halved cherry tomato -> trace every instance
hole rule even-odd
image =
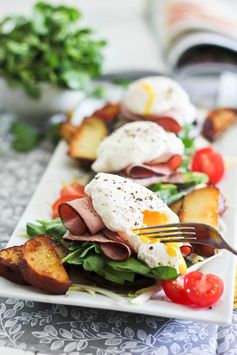
[[[194,171],[206,173],[209,177],[210,182],[214,184],[218,183],[222,178],[224,174],[225,169],[224,166],[224,162],[222,156],[212,148],[210,147],[205,147],[207,148],[203,148],[196,151],[193,157],[191,166],[191,170]]]
[[[218,301],[222,294],[224,289],[224,283],[218,276],[211,274],[206,275],[199,271],[195,271],[185,275],[181,275],[175,280],[166,280],[162,281],[162,285],[165,293],[167,297],[171,300],[176,303],[187,305],[192,305],[200,307],[208,307],[212,305]]]
[[[85,196],[84,187],[82,184],[75,182],[72,183],[67,185],[65,185],[61,190],[61,194],[60,192],[61,197],[71,195],[77,195],[79,199],[79,197],[83,197]]]
[[[203,307],[208,307],[216,303],[223,293],[224,287],[223,281],[216,275],[210,274],[206,274],[206,275],[199,271],[194,271],[184,276],[184,288],[187,296],[191,303],[195,304],[196,306]]]
[[[163,280],[162,282],[162,286],[167,297],[172,301],[179,304],[187,305],[191,305],[192,302],[191,302],[186,293],[184,289],[184,275],[182,275],[177,278],[178,279],[172,280]]]
[[[53,203],[52,208],[52,218],[54,219],[58,217],[59,217],[58,210],[59,205],[63,203],[63,202],[67,202],[72,200],[80,198],[82,196],[78,197],[78,195],[69,195],[67,196],[63,196],[58,199]]]

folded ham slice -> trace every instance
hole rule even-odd
[[[59,215],[64,225],[68,230],[63,238],[67,240],[82,242],[95,242],[99,244],[100,248],[104,255],[113,260],[119,261],[126,260],[131,254],[131,250],[120,238],[116,233],[106,229],[103,222],[94,209],[90,197],[86,197],[84,198],[76,199],[60,205],[59,208]]]
[[[70,201],[66,203],[62,203],[59,207],[59,215],[64,225],[72,234],[77,235],[82,235],[89,230],[91,234],[95,234],[105,228],[105,226],[102,220],[98,215],[94,209],[92,203],[91,199],[88,197],[84,197],[86,198],[81,198]]]
[[[179,184],[184,182],[184,180],[181,174],[182,173],[176,172],[174,174],[170,175],[163,175],[157,176],[159,175],[154,175],[150,177],[139,178],[135,179],[130,179],[133,181],[143,186],[148,187],[153,184],[162,182],[165,183],[175,184]]]
[[[121,104],[120,109],[121,115],[129,119],[130,120],[149,120],[155,122],[169,132],[177,133],[181,130],[181,126],[180,125],[174,118],[166,116],[152,115],[148,115],[144,116],[136,114],[133,113],[126,108],[125,105]]]
[[[116,233],[109,231],[105,229],[103,232],[92,235],[86,234],[82,235],[74,235],[67,231],[63,238],[66,240],[80,242],[88,242],[97,243],[100,247],[101,250],[105,256],[113,260],[118,261],[123,261],[127,259],[131,256],[131,249],[124,243],[122,241]],[[112,240],[106,236],[112,236]]]
[[[156,175],[163,175],[165,176],[172,175],[176,169],[181,165],[182,159],[180,155],[174,155],[174,156],[170,158],[167,162],[156,162],[156,160],[154,160],[145,164],[132,164],[127,167],[124,172],[124,175],[131,178],[138,179],[142,179]]]

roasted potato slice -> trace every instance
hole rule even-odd
[[[221,135],[229,128],[234,124],[237,123],[237,111],[236,109],[226,108],[220,108],[214,110],[210,112],[208,116],[204,122],[202,133],[204,137],[205,137],[211,141],[213,141],[219,137]]]
[[[72,124],[68,121],[67,121],[60,123],[59,132],[60,136],[68,143],[70,143],[72,139],[77,131],[78,127]]]
[[[216,228],[218,225],[219,213],[219,209],[220,193],[219,189],[214,186],[208,186],[203,188],[195,190],[191,192],[184,197],[182,205],[178,214],[181,222],[191,222],[204,223],[212,226]],[[194,252],[200,255],[207,257],[213,255],[215,252],[215,248],[204,245],[197,244],[193,244],[193,248]]]
[[[108,130],[105,122],[104,122],[99,118],[94,116],[90,117],[87,117],[82,123],[79,127],[76,133],[73,137],[70,143],[69,148],[69,155],[74,158],[77,158],[81,162],[87,162],[92,163],[96,158],[96,151],[101,141],[107,136]]]
[[[54,245],[49,236],[45,235],[41,235],[34,238],[28,241],[23,245],[22,250],[22,256],[20,262],[20,268],[24,278],[32,285],[36,287],[49,293],[56,294],[65,294],[67,291],[71,283],[67,274],[62,264]]]
[[[178,214],[181,208],[183,201],[183,199],[181,199],[175,202],[168,206],[172,209],[172,211],[177,214]]]
[[[209,186],[194,190],[186,195],[183,200],[183,202],[179,214],[180,222],[195,222],[204,223],[212,226],[216,228],[218,224],[219,212],[219,208],[220,192],[218,188],[211,185]]]
[[[13,246],[15,247],[11,247],[1,250],[0,253],[0,275],[5,278],[15,283],[22,284],[28,284],[27,282],[22,275],[19,265],[19,262],[22,256],[22,246]]]

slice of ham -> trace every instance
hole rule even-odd
[[[141,115],[135,114],[128,110],[125,105],[121,104],[120,109],[121,115],[131,120],[149,120],[155,122],[166,130],[166,131],[176,133],[180,132],[181,128],[180,124],[173,118],[172,117],[155,115]]]
[[[171,183],[176,184],[183,183],[183,178],[181,174],[182,173],[177,172],[173,174],[169,176],[170,175],[156,176],[156,175],[154,176],[136,179],[132,179],[132,181],[141,185],[147,187],[153,184],[161,182],[166,183]]]
[[[145,164],[132,164],[127,167],[124,172],[125,176],[136,179],[145,178],[151,177],[155,175],[164,175],[168,176],[173,174],[175,170],[179,167],[182,162],[182,159],[180,155],[174,155],[174,156],[170,158],[167,162],[162,162],[162,163],[155,160],[152,161]]]
[[[122,242],[118,235],[115,233],[105,229],[103,232],[92,235],[87,234],[81,235],[74,235],[67,231],[63,238],[66,240],[80,242],[86,242],[97,243],[100,247],[100,248],[104,255],[110,259],[117,261],[123,261],[127,259],[131,256],[131,250],[126,244]]]
[[[84,197],[86,198],[81,198],[77,199],[64,203],[59,206],[59,215],[66,229],[74,235],[83,235],[89,230],[92,235],[97,233],[105,228],[105,226],[102,220],[96,212],[93,207],[91,199],[88,197]]]

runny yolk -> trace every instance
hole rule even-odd
[[[158,211],[146,210],[144,210],[143,213],[143,227],[147,227],[156,225],[167,224],[169,220],[166,214]],[[149,243],[148,242],[153,244],[158,242],[160,240],[151,236],[153,235],[147,235],[145,236],[141,236],[141,240],[145,243]],[[149,229],[145,231],[148,232],[153,232],[153,230],[151,228],[149,231]]]
[[[167,215],[167,214],[157,211],[148,210],[144,210],[143,213],[143,227],[147,227],[157,225],[165,224],[169,223],[169,219]],[[177,243],[169,242],[171,243],[165,243],[166,247],[167,253],[170,257],[178,257],[179,263],[179,271],[181,274],[185,274],[187,270],[186,262],[185,261],[181,252],[179,244]],[[159,238],[155,238],[151,235],[147,235],[145,236],[141,236],[141,240],[145,243],[149,243],[153,244],[159,242]],[[151,232],[154,230],[150,229],[145,232]]]
[[[168,222],[168,218],[167,214],[158,211],[148,210],[144,210],[143,213],[143,225],[147,226],[151,226],[165,224]]]
[[[155,99],[155,95],[154,91],[150,85],[148,83],[144,82],[141,84],[143,89],[147,94],[148,95],[148,99],[145,106],[144,111],[144,115],[149,115]]]
[[[174,243],[170,242],[171,243],[165,243],[166,247],[167,253],[169,256],[173,257],[177,256],[179,261],[179,271],[181,274],[185,274],[187,270],[186,262],[185,261],[181,252],[180,247],[178,243]]]

